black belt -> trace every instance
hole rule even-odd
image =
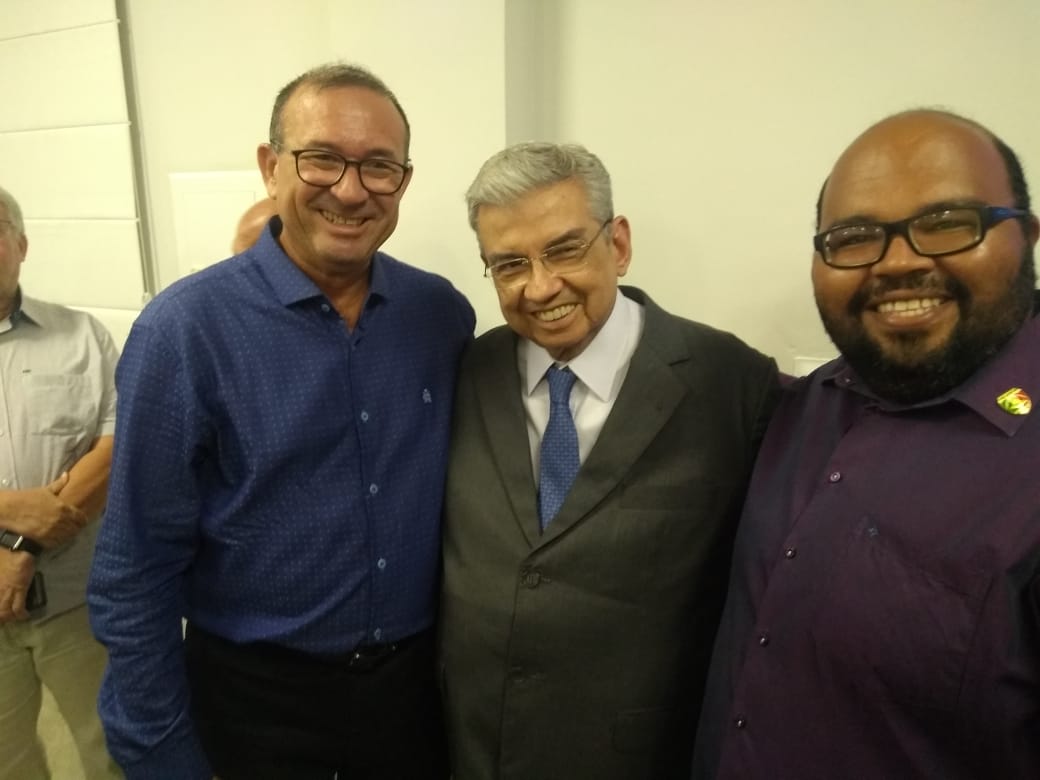
[[[366,644],[360,645],[347,656],[345,664],[347,668],[360,672],[365,672],[374,669],[412,643],[419,634],[404,638],[395,642],[374,644]]]
[[[190,640],[199,641],[211,646],[223,648],[225,652],[266,661],[306,665],[323,664],[360,673],[368,672],[378,667],[422,638],[432,638],[432,628],[392,642],[363,644],[344,654],[312,654],[269,642],[235,643],[190,624],[187,630]]]

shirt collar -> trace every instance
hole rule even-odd
[[[1031,414],[1040,414],[1040,326],[1040,317],[1032,316],[1001,351],[968,380],[952,392],[951,396],[970,408],[1010,436],[1015,434]],[[1007,393],[1016,389],[1021,390],[1037,406],[1028,414],[1011,413],[1003,408],[999,399]]]
[[[636,319],[639,305],[618,292],[612,311],[604,325],[580,354],[565,364],[600,400],[607,401],[612,397],[618,369],[628,355],[623,345],[636,330]],[[549,367],[556,362],[544,348],[527,339],[521,339],[518,349],[518,360],[524,391],[529,397],[541,381]]]
[[[276,215],[270,219],[256,244],[245,252],[252,254],[262,274],[271,286],[279,300],[285,307],[324,295],[314,282],[301,270],[283,250],[277,239],[282,229],[281,219]],[[371,263],[369,289],[366,305],[374,298],[390,299],[392,284],[385,256],[377,252]]]
[[[820,369],[821,382],[864,395],[876,400],[881,407],[894,412],[924,408],[950,402],[957,402],[967,407],[1009,436],[1014,435],[1028,418],[1030,414],[1017,414],[1004,410],[999,400],[1005,394],[1016,389],[1020,390],[1038,406],[1031,413],[1040,414],[1040,316],[1032,316],[1002,349],[965,382],[942,396],[909,406],[896,406],[875,396],[842,357]]]
[[[39,302],[23,294],[19,286],[16,295],[14,307],[9,316],[0,321],[0,333],[4,333],[16,327],[24,322],[42,328],[45,317],[41,316],[41,308]]]

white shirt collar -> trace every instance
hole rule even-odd
[[[641,331],[640,306],[619,291],[616,295],[614,306],[607,320],[592,340],[580,354],[565,364],[590,391],[604,402],[612,400],[619,391],[624,378],[620,368],[628,363]],[[556,362],[544,348],[527,339],[521,339],[518,348],[518,367],[521,374],[521,387],[529,397],[543,378],[548,368]]]

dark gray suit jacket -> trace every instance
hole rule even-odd
[[[730,335],[667,314],[634,287],[621,292],[645,306],[645,329],[616,402],[557,517],[541,535],[516,356],[517,336],[505,326],[477,338],[464,359],[458,386],[444,518],[444,581],[441,617],[441,672],[455,780],[661,780],[687,778],[707,665],[723,601],[733,537],[753,459],[778,392],[776,364]]]

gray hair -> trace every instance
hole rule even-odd
[[[291,81],[279,91],[273,107],[269,131],[269,141],[275,148],[280,149],[283,143],[283,116],[285,107],[291,97],[303,86],[319,90],[342,87],[360,87],[368,89],[388,99],[399,113],[405,126],[405,156],[407,160],[410,143],[410,125],[400,102],[384,82],[368,70],[360,66],[341,63],[329,63],[312,68]]]
[[[539,142],[526,142],[513,145],[495,154],[484,163],[466,194],[470,226],[476,231],[479,208],[484,205],[506,206],[538,189],[571,179],[577,179],[584,187],[592,217],[602,223],[614,217],[610,176],[600,159],[580,145]]]
[[[6,190],[0,187],[0,206],[2,206],[6,216],[5,218],[11,222],[17,235],[24,235],[24,225],[22,211],[16,199]]]

